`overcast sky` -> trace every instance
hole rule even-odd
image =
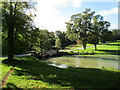
[[[36,13],[37,17],[34,20],[36,24],[36,26],[42,29],[46,29],[50,31],[55,31],[57,30],[66,31],[66,27],[65,22],[68,22],[70,20],[70,16],[72,16],[74,14],[80,13],[86,9],[84,8],[90,8],[92,12],[93,11],[95,11],[97,15],[98,14],[99,14],[103,16],[104,16],[104,20],[110,21],[111,25],[110,29],[113,29],[118,28],[118,0],[89,0],[89,3],[88,0],[34,0],[37,1],[37,5],[36,6],[37,9]]]

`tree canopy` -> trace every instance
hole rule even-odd
[[[28,41],[29,37],[29,32],[33,27],[33,21],[30,16],[26,14],[26,11],[32,9],[33,9],[33,4],[29,2],[30,3],[26,2],[3,2],[2,5],[3,9],[2,7],[2,21],[3,25],[2,23],[3,30],[2,28],[3,36],[3,41],[5,45],[2,46],[6,46],[5,48],[8,55],[8,59],[12,60],[15,53],[16,53],[18,49],[18,47],[20,51],[20,46],[22,46],[21,48],[22,48],[27,45],[28,47],[28,43],[24,43]]]
[[[92,9],[84,9],[86,10],[81,13],[76,14],[71,16],[71,18],[70,22],[65,23],[67,24],[66,29],[67,27],[67,37],[72,40],[77,40],[75,41],[79,40],[81,41],[84,49],[86,49],[86,45],[88,42],[95,45],[95,50],[97,49],[96,46],[99,42],[101,35],[104,30],[109,29],[107,28],[111,25],[110,24],[108,21],[104,21],[102,16],[100,15],[93,15],[96,13],[93,11],[90,10]]]
[[[69,35],[68,33],[69,36],[67,37],[73,36],[75,34],[75,37],[72,38],[75,38],[76,36],[76,39],[80,39],[84,48],[85,49],[86,49],[87,39],[87,33],[91,27],[91,20],[95,12],[93,10],[92,13],[90,9],[87,9],[81,13],[76,14],[71,16],[71,18],[70,22],[65,23],[67,24],[67,28]],[[71,36],[70,32],[75,33],[73,34]]]

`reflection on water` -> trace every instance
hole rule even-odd
[[[81,63],[79,58],[78,57],[77,55],[76,57],[76,61],[75,59],[76,66],[74,67],[80,67],[80,63]]]
[[[54,63],[50,64],[48,62],[48,65],[57,66],[55,67],[63,68],[67,68],[67,65],[65,64],[58,65]]]
[[[74,67],[78,67],[93,68],[103,68],[101,67],[107,68],[111,68],[118,69],[118,56],[116,55],[91,55],[87,56],[89,55],[84,56],[80,56],[74,55],[76,56],[65,56],[53,58],[51,58],[45,61],[46,62],[50,65],[55,66],[61,68]]]

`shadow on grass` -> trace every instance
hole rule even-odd
[[[108,54],[111,54],[120,55],[120,50],[96,50],[98,51],[102,51]]]
[[[107,45],[116,46],[120,46],[120,44],[105,44]]]
[[[7,60],[3,60],[3,62],[2,63],[7,65],[14,66],[21,68],[21,70],[19,70],[15,69],[13,75],[22,76],[22,75],[31,76],[26,80],[41,80],[50,84],[56,84],[60,85],[64,87],[69,86],[75,88],[75,89],[80,88],[120,88],[120,78],[120,74],[119,72],[107,71],[105,69],[101,69],[85,68],[69,68],[63,69],[52,66],[47,65],[46,63],[42,62],[39,60],[33,57],[24,57],[20,59],[22,60],[17,60],[11,61],[11,62]]]

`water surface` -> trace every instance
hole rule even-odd
[[[102,67],[107,68],[111,68],[118,69],[118,65],[119,67],[118,62],[119,64],[118,56],[116,55],[89,55],[81,56],[75,55],[73,56],[64,56],[52,58],[47,59],[45,62],[46,62],[50,65],[55,66],[62,68],[73,67],[77,67],[92,68],[104,68]]]

